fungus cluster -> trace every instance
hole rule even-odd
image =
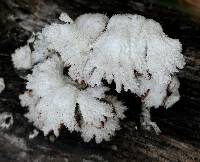
[[[67,14],[63,13],[60,17],[60,23],[54,23],[43,28],[42,31],[35,34],[28,40],[27,45],[16,50],[12,57],[13,63],[16,69],[33,71],[26,76],[27,82],[25,93],[19,96],[22,106],[28,107],[28,112],[25,116],[39,129],[43,131],[45,136],[51,131],[58,137],[60,128],[64,125],[70,132],[75,131],[80,132],[83,139],[87,142],[94,138],[98,144],[103,140],[108,141],[120,127],[119,125],[120,119],[124,118],[124,112],[127,108],[115,97],[106,93],[109,89],[101,80],[106,80],[108,84],[114,81],[118,94],[122,91],[130,91],[141,98],[143,113],[142,125],[148,129],[151,125],[157,133],[160,131],[156,124],[150,121],[149,108],[162,106],[168,108],[178,101],[180,97],[178,90],[179,86],[179,81],[174,74],[183,68],[185,63],[183,55],[181,53],[182,47],[178,40],[169,38],[164,33],[160,24],[151,19],[147,19],[143,16],[127,14],[123,15],[115,15],[110,18],[102,14],[86,14],[79,16],[74,22]]]

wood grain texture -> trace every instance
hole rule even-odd
[[[174,10],[158,6],[155,0],[135,0],[137,1],[129,0],[122,1],[116,0],[103,0],[99,1],[87,0],[59,0],[53,1],[25,0],[21,1],[15,0],[10,0],[1,2],[0,9],[0,28],[0,77],[4,77],[6,86],[5,90],[0,95],[0,112],[8,111],[13,114],[15,122],[12,128],[6,131],[0,131],[0,161],[3,162],[30,162],[34,161],[49,162],[62,162],[66,161],[79,162],[95,161],[124,162],[164,161],[171,162],[196,162],[200,161],[200,26],[194,22],[185,14]],[[63,130],[60,137],[53,143],[50,143],[47,138],[43,137],[42,133],[36,138],[32,140],[27,139],[29,134],[34,128],[23,115],[26,111],[24,108],[20,107],[18,95],[24,91],[24,80],[20,78],[12,66],[11,57],[11,53],[18,47],[24,44],[33,31],[39,31],[44,25],[55,21],[61,11],[66,11],[73,19],[81,14],[90,12],[94,13],[98,12],[107,14],[109,16],[119,13],[126,13],[139,14],[156,20],[162,25],[165,33],[171,37],[179,39],[183,45],[183,54],[185,55],[187,63],[184,69],[178,74],[181,84],[180,90],[181,100],[171,108],[167,110],[162,108],[156,109],[152,109],[152,120],[156,121],[163,133],[158,136],[153,133],[141,130],[138,122],[140,109],[137,102],[133,99],[133,95],[125,93],[120,96],[126,103],[129,108],[126,119],[122,123],[122,128],[110,142],[104,142],[98,145],[93,142],[88,143],[84,143],[78,134],[70,134],[67,130]]]

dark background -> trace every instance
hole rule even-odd
[[[12,0],[0,0],[0,77],[4,78],[6,86],[5,90],[0,95],[0,112],[11,112],[14,117],[14,124],[10,130],[0,130],[0,162],[11,162],[15,161],[24,162],[34,161],[45,162],[62,162],[66,161],[77,162],[105,161],[118,162],[126,162],[137,161],[141,162],[148,161],[172,161],[176,162],[181,161],[185,162],[200,161],[200,21],[199,14],[200,2],[197,0],[164,0],[160,1],[156,0],[103,0],[99,1],[91,0]],[[180,90],[181,100],[168,110],[161,108],[151,110],[152,116],[152,120],[156,121],[163,133],[158,136],[154,133],[141,130],[138,122],[140,109],[132,94],[124,93],[121,96],[129,108],[126,119],[121,122],[122,129],[116,133],[110,142],[104,142],[98,145],[93,142],[88,143],[84,143],[77,133],[70,134],[67,130],[63,130],[60,137],[53,143],[50,142],[48,137],[43,137],[42,132],[34,140],[29,140],[28,136],[33,129],[33,125],[26,120],[22,115],[27,111],[19,105],[18,95],[24,91],[25,81],[20,78],[12,66],[11,55],[15,49],[25,44],[27,40],[33,32],[40,31],[45,25],[56,21],[59,15],[62,11],[66,12],[73,18],[85,13],[103,13],[109,16],[126,13],[139,14],[157,21],[163,26],[164,32],[172,38],[180,39],[183,45],[183,53],[187,63],[184,69],[178,74],[181,84]]]

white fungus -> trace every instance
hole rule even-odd
[[[27,45],[25,46],[15,50],[15,54],[11,56],[13,57],[12,58],[15,68],[20,69],[30,69],[32,67],[31,58],[31,51],[29,46]]]
[[[124,112],[126,109],[115,97],[104,95],[108,89],[102,82],[103,78],[110,84],[113,80],[116,85],[116,90],[119,94],[122,90],[129,90],[141,98],[143,113],[142,125],[148,129],[152,126],[158,134],[160,131],[156,124],[150,121],[150,107],[158,108],[159,106],[170,107],[179,100],[180,96],[178,91],[179,85],[179,81],[174,74],[185,66],[184,56],[181,53],[182,48],[179,40],[170,38],[164,33],[160,24],[151,19],[147,19],[143,16],[126,14],[127,15],[115,15],[110,18],[102,14],[85,14],[80,16],[74,21],[65,13],[60,15],[60,20],[67,23],[62,24],[54,23],[44,28],[41,32],[36,34],[32,46],[28,43],[27,45],[16,50],[12,57],[15,68],[20,69],[29,69],[32,67],[32,74],[27,75],[27,91],[22,95],[20,95],[21,105],[28,107],[29,111],[26,116],[37,128],[43,131],[45,136],[52,131],[58,137],[61,126],[65,126],[70,132],[75,131],[80,132],[83,139],[87,142],[94,138],[98,144],[103,140],[109,140],[120,127],[119,120],[124,118]],[[63,69],[67,71],[67,75],[63,74]],[[23,60],[27,60],[25,64]]]
[[[34,139],[39,133],[35,128],[31,134],[29,134],[29,139]]]
[[[65,13],[61,13],[60,17],[59,18],[60,20],[66,23],[72,23],[73,21],[69,16],[69,15]]]

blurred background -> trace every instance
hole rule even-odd
[[[191,15],[191,18],[196,21],[200,21],[200,0],[154,0],[159,4],[165,6],[169,8],[173,8],[181,11]]]

